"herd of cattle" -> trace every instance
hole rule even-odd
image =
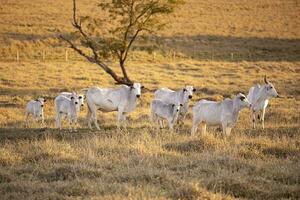
[[[136,108],[137,100],[141,95],[141,89],[144,87],[139,83],[135,83],[131,86],[123,85],[117,88],[112,89],[95,87],[82,90],[86,95],[79,95],[75,93],[62,92],[56,97],[54,101],[56,116],[55,120],[57,128],[61,129],[61,122],[62,118],[69,118],[69,128],[76,131],[77,122],[77,118],[80,111],[80,107],[84,105],[84,99],[86,99],[88,109],[87,116],[87,122],[90,129],[92,128],[92,122],[99,131],[100,129],[97,120],[97,110],[104,112],[108,112],[117,111],[117,127],[120,128],[121,123],[126,120],[126,114],[130,113]],[[236,123],[238,119],[239,111],[244,108],[249,107],[251,112],[252,122],[253,128],[255,128],[256,119],[261,120],[262,124],[262,128],[264,128],[264,120],[265,112],[269,99],[273,97],[278,97],[278,93],[272,84],[264,77],[264,85],[258,85],[251,87],[247,96],[241,93],[238,94],[232,99],[227,98],[220,102],[201,100],[192,107],[193,119],[191,134],[195,134],[199,125],[202,124],[202,133],[204,134],[206,130],[206,125],[222,125],[223,134],[230,134],[232,128]],[[167,121],[171,130],[176,122],[183,122],[188,111],[189,105],[189,101],[192,97],[195,90],[192,86],[187,86],[182,89],[175,91],[166,88],[162,88],[155,91],[154,95],[154,99],[151,103],[151,120],[163,129],[163,120]],[[44,117],[43,106],[46,101],[43,97],[38,99],[29,101],[26,108],[26,122],[27,126],[30,114],[36,120],[41,120],[44,125]]]

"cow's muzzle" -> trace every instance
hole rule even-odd
[[[137,98],[140,98],[140,95],[136,95]]]
[[[41,105],[42,108],[44,105]]]
[[[192,99],[192,95],[189,95],[189,99]]]

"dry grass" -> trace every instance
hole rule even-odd
[[[229,1],[219,0],[187,0],[185,5],[180,8],[174,15],[165,19],[167,27],[159,33],[150,35],[146,41],[141,41],[135,48],[136,53],[143,49],[154,48],[157,54],[166,55],[171,50],[182,56],[205,60],[215,60],[238,61],[242,60],[255,61],[299,61],[300,47],[299,39],[300,29],[299,23],[300,19],[300,3],[296,0],[273,0],[259,1],[233,0]],[[56,39],[58,33],[67,33],[71,31],[72,1],[55,2],[50,4],[43,0],[2,0],[0,7],[0,50],[1,60],[14,60],[19,49],[21,59],[42,59],[42,52],[46,51],[46,60],[64,60],[65,44]],[[104,17],[96,6],[97,0],[79,0],[78,4],[80,15],[94,15]],[[80,59],[75,53],[71,52],[71,59],[76,60]]]
[[[239,62],[235,63],[219,62],[203,62],[184,59],[185,60],[150,62],[131,62],[129,70],[135,80],[144,80],[143,83],[149,90],[144,92],[137,110],[130,115],[128,129],[117,133],[115,126],[115,114],[101,114],[99,118],[102,131],[89,131],[84,124],[85,107],[80,117],[80,128],[78,133],[60,132],[54,128],[53,99],[58,92],[65,90],[78,90],[93,85],[110,86],[114,83],[96,66],[83,62],[64,63],[60,62],[43,63],[39,62],[1,63],[1,86],[0,139],[1,143],[0,156],[0,190],[3,198],[43,198],[47,197],[59,199],[79,197],[117,199],[131,198],[136,199],[168,198],[177,199],[219,199],[250,198],[265,199],[288,198],[295,199],[299,198],[300,179],[299,168],[300,143],[299,132],[299,63],[281,62]],[[172,134],[167,130],[157,131],[148,120],[149,103],[153,96],[152,90],[162,86],[179,88],[188,83],[194,85],[198,90],[193,101],[202,98],[221,100],[225,96],[231,96],[239,91],[246,92],[250,86],[261,81],[261,74],[267,74],[284,98],[272,100],[266,116],[266,130],[252,130],[249,126],[249,112],[245,109],[241,114],[240,119],[231,136],[226,138],[220,137],[220,131],[210,127],[208,135],[202,136],[190,137],[191,117],[187,119],[184,128],[178,132]],[[42,94],[49,99],[45,109],[47,128],[42,130],[35,123],[29,128],[24,128],[24,104],[30,99]]]
[[[71,53],[71,62],[62,62],[65,46],[55,39],[56,29],[70,31],[71,1],[50,3],[42,0],[3,0],[0,6],[0,53],[1,57],[0,70],[0,199],[193,199],[300,199],[300,100],[299,5],[299,1],[228,1],[216,0],[205,1],[191,0],[174,16],[169,18],[169,28],[152,38],[160,43],[155,60],[137,44],[135,57],[128,62],[128,71],[132,78],[143,83],[148,88],[143,93],[136,111],[130,114],[127,130],[116,132],[115,121],[115,114],[99,114],[100,131],[91,131],[86,128],[85,122],[86,106],[80,116],[80,127],[77,133],[55,130],[54,123],[53,99],[59,92],[77,90],[95,85],[110,87],[115,84],[99,67],[80,60]],[[165,129],[157,131],[148,120],[149,110],[149,103],[153,97],[153,90],[163,86],[177,89],[189,83],[198,89],[191,103],[203,98],[221,100],[240,92],[246,93],[252,84],[261,83],[263,74],[267,75],[283,98],[271,100],[266,116],[266,130],[250,129],[249,110],[243,110],[238,123],[231,136],[222,138],[218,129],[214,127],[209,128],[207,135],[190,137],[191,115],[187,117],[184,127],[176,133],[172,133]],[[41,129],[38,124],[32,123],[30,128],[25,128],[24,117],[24,108],[27,101],[42,95],[48,99],[45,110],[47,128]],[[87,13],[92,6],[85,0],[81,0],[81,13]],[[21,63],[11,62],[17,48],[21,50]],[[46,62],[40,62],[42,49],[47,50]],[[177,57],[172,60],[168,49],[176,49]],[[237,53],[231,60],[231,52]],[[111,67],[118,64],[110,62]]]

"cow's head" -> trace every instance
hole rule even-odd
[[[84,102],[85,96],[83,95],[78,95],[78,102],[80,106],[84,106]]]
[[[72,102],[76,105],[80,104],[79,103],[79,98],[77,94],[76,93],[72,93],[71,97],[70,98]]]
[[[172,104],[172,109],[173,107],[174,111],[179,112],[181,107],[184,106],[180,103],[176,103],[178,104]]]
[[[185,88],[183,90],[184,96],[190,99],[193,97],[193,92],[197,91],[195,90],[196,89],[192,87],[194,86],[185,86]]]
[[[265,83],[264,88],[265,92],[268,98],[269,97],[277,97],[279,96],[275,88],[272,83],[271,83],[268,81],[266,76],[265,75],[264,80]]]
[[[143,86],[139,83],[134,83],[131,87],[130,85],[131,89],[132,91],[133,89],[135,96],[136,94],[136,96],[138,99],[141,95],[141,89],[145,87]]]
[[[238,103],[239,107],[243,108],[246,107],[251,107],[251,104],[250,103],[244,94],[240,93],[236,96],[237,105]]]
[[[43,107],[44,107],[44,103],[47,101],[45,99],[40,97],[41,98],[37,98],[35,101],[40,103],[40,106]]]

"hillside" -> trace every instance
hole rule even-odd
[[[154,35],[155,41],[161,44],[157,50],[158,52],[171,50],[188,57],[200,59],[231,60],[231,53],[235,53],[234,60],[287,60],[292,61],[299,60],[300,32],[300,6],[298,1],[289,0],[287,1],[276,1],[272,0],[262,1],[230,0],[232,1],[214,0],[205,1],[199,0],[187,0],[185,5],[179,8],[175,14],[166,19],[167,27],[162,31]],[[15,58],[17,49],[19,49],[22,58],[40,58],[42,50],[47,50],[47,58],[52,60],[62,56],[65,48],[66,44],[60,42],[56,39],[58,33],[65,33],[71,31],[72,1],[59,1],[49,3],[44,0],[2,0],[0,7],[0,28],[1,59],[11,60]],[[101,16],[101,11],[96,5],[97,1],[78,0],[79,11],[81,15],[92,14]]]

